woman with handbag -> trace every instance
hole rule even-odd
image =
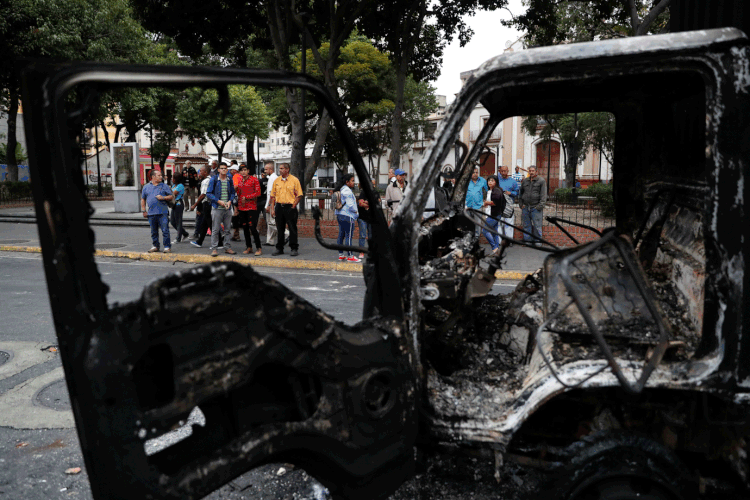
[[[186,241],[190,234],[183,228],[183,223],[184,203],[183,199],[185,191],[182,174],[178,172],[173,175],[174,184],[170,187],[174,195],[174,205],[171,210],[170,224],[177,230],[177,237],[173,244],[179,243],[184,239]]]
[[[487,181],[488,187],[483,204],[483,212],[490,216],[485,218],[485,225],[495,231],[498,231],[499,218],[502,217],[506,203],[505,197],[502,191],[498,186],[498,177],[493,174],[488,177]],[[500,237],[484,228],[482,228],[483,234],[491,246],[494,254],[500,253]]]

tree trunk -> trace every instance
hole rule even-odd
[[[16,129],[18,106],[18,89],[13,77],[10,90],[8,116],[7,122],[8,130],[6,149],[6,171],[7,173],[6,180],[15,182],[18,181],[18,167],[16,155],[16,146],[17,144]]]
[[[566,179],[566,187],[571,187],[575,186],[575,178],[578,161],[579,159],[581,146],[580,141],[575,140],[567,144],[566,151],[567,152],[565,169]]]
[[[254,138],[248,137],[246,143],[247,165],[250,172],[254,175],[258,175],[257,168],[257,162],[255,158],[254,151]]]
[[[325,141],[331,126],[328,109],[325,107],[318,121],[318,126],[316,132],[315,144],[314,145],[310,160],[310,164],[305,174],[303,189],[309,184],[318,168],[320,169],[322,153]]]
[[[391,142],[390,167],[395,169],[400,168],[401,138],[401,131],[403,115],[405,83],[408,66],[408,61],[406,57],[402,57],[399,63],[399,68],[397,76],[395,106],[393,112],[393,117],[391,129]]]
[[[290,168],[290,173],[298,179],[302,185],[305,174],[304,167],[300,161],[300,148],[304,147],[304,128],[303,111],[298,98],[299,89],[291,90],[288,86],[285,90],[287,105],[287,110],[290,120],[292,131],[290,139],[292,147],[291,151]],[[302,187],[304,191],[305,186],[303,183]]]
[[[101,128],[105,139],[105,143],[107,151],[110,151],[110,144],[109,133],[107,129],[103,120],[102,120],[98,123]]]

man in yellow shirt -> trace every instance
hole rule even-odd
[[[284,242],[284,228],[288,225],[289,232],[290,256],[297,256],[299,247],[298,242],[297,220],[298,216],[297,206],[303,194],[299,180],[290,174],[290,167],[288,163],[284,163],[279,166],[280,177],[276,178],[272,186],[269,190],[269,203],[271,216],[275,218],[279,235],[276,246],[276,251],[271,254],[275,256],[283,254]]]

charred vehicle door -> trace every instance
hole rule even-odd
[[[47,281],[67,384],[95,499],[135,498],[200,498],[250,468],[273,460],[298,464],[328,487],[335,498],[383,498],[412,474],[413,444],[417,431],[415,378],[406,337],[401,296],[384,291],[401,289],[383,213],[374,209],[374,236],[370,243],[370,279],[365,319],[351,328],[338,322],[280,284],[238,263],[222,262],[167,276],[147,286],[137,302],[120,305],[107,303],[107,289],[94,260],[94,236],[87,223],[92,211],[85,195],[78,161],[80,130],[105,91],[129,87],[216,88],[223,106],[228,106],[227,85],[280,86],[296,92],[303,88],[326,106],[361,180],[368,176],[345,123],[326,89],[313,79],[279,72],[186,68],[108,66],[99,64],[57,65],[33,63],[24,71],[23,88],[35,204]],[[197,407],[205,417],[205,426],[194,425],[190,437],[156,453],[146,453],[145,443],[183,423]],[[380,205],[369,182],[362,182],[373,207]]]

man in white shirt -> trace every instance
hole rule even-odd
[[[274,181],[279,177],[275,172],[275,170],[273,162],[267,162],[264,166],[265,173],[268,178],[267,191],[267,195],[265,207],[265,213],[270,215],[270,209],[269,205],[270,201],[270,194],[272,191]],[[275,246],[277,242],[277,227],[274,217],[266,216],[267,230],[267,239],[266,246]]]

